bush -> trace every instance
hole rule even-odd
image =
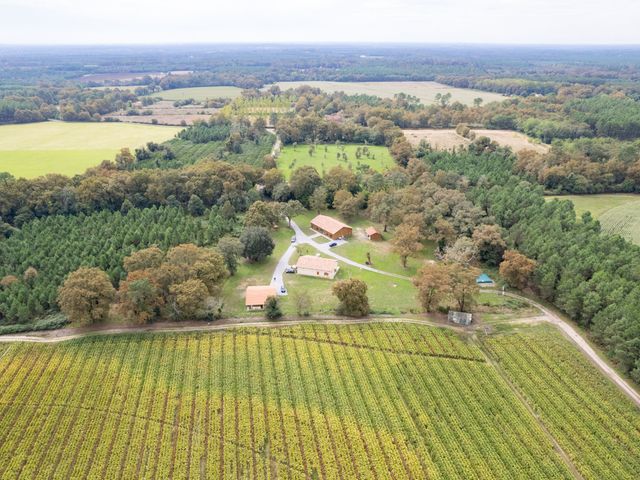
[[[62,328],[70,323],[68,319],[62,315],[54,315],[32,323],[24,324],[4,325],[0,326],[0,335],[13,334],[34,331],[40,331],[53,330]]]
[[[267,299],[265,307],[265,317],[269,320],[276,320],[282,316],[282,311],[281,311],[278,298],[274,296],[272,296]]]

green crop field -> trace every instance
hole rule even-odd
[[[240,96],[242,89],[234,86],[211,86],[207,87],[196,87],[172,89],[152,93],[150,97],[158,97],[167,100],[175,101],[180,100],[193,99],[197,101],[203,101],[208,99],[221,98],[236,98]]]
[[[600,194],[596,195],[583,195],[551,196],[546,198],[549,199],[569,200],[573,202],[575,207],[576,213],[579,216],[586,211],[590,211],[594,217],[599,220],[602,226],[602,231],[609,234],[618,234],[635,243],[640,245],[640,195],[624,194]]]
[[[347,144],[338,146],[318,144],[311,156],[309,152],[310,145],[303,144],[295,146],[289,145],[283,147],[277,159],[277,165],[284,173],[286,178],[290,177],[292,171],[299,167],[309,165],[315,167],[321,177],[333,167],[338,166],[355,170],[360,165],[367,165],[378,171],[383,171],[392,168],[396,165],[387,147],[379,146],[367,146],[370,156],[362,155],[358,160],[356,153],[358,148],[363,149],[364,145]],[[342,159],[342,153],[346,154],[347,160]],[[336,157],[340,154],[341,158]]]
[[[505,96],[496,93],[469,89],[458,88],[431,81],[401,82],[343,82],[321,81],[297,81],[295,82],[280,82],[276,84],[283,90],[291,88],[296,88],[302,85],[308,85],[329,92],[340,91],[350,95],[364,94],[386,98],[392,98],[395,94],[404,93],[418,97],[423,104],[435,104],[435,96],[439,93],[443,94],[452,93],[451,102],[458,101],[464,104],[471,105],[476,97],[482,98],[485,104],[494,101],[505,100]]]
[[[95,123],[43,122],[39,123],[0,126],[0,171],[8,172],[17,177],[31,178],[50,173],[57,173],[69,175],[78,174],[106,159],[112,160],[121,147],[135,148],[150,141],[162,142],[171,138],[182,128],[122,123]]]
[[[522,401],[534,403],[537,413],[585,479],[638,478],[639,416],[630,404],[555,332],[538,334],[539,330],[485,340],[496,359],[490,363],[476,341],[451,330],[403,323],[332,325],[311,323],[307,325],[233,329],[219,333],[147,334],[90,337],[57,344],[12,344],[0,358],[0,478],[317,478],[340,479],[360,478],[571,479],[572,473],[538,420]],[[503,370],[523,393],[520,398],[503,375]],[[549,342],[553,351],[545,352],[540,346]]]

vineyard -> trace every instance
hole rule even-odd
[[[293,111],[293,105],[296,98],[283,95],[278,96],[255,98],[247,98],[243,97],[237,98],[231,103],[222,109],[222,113],[226,115],[233,116],[266,117],[272,114],[284,114]]]
[[[236,329],[221,333],[130,335],[85,338],[56,345],[14,344],[0,358],[0,478],[375,478],[454,478],[477,479],[502,478],[572,478],[570,473],[537,423],[477,347],[448,330],[408,324],[310,325],[264,329]]]
[[[585,479],[640,479],[640,416],[636,408],[572,346],[554,332],[542,332],[534,330],[523,334],[490,337],[486,343],[491,352],[532,405],[561,447],[571,458],[574,464]]]

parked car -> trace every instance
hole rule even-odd
[[[333,242],[329,244],[329,247],[334,247],[338,245],[338,243],[337,242]]]
[[[280,293],[285,294],[287,293],[286,289],[283,284],[280,288]]]
[[[293,237],[292,235],[291,242],[291,243],[295,243],[296,241],[297,240],[295,234]]]
[[[285,273],[291,274],[296,273],[296,272],[295,268],[289,266],[285,268]]]

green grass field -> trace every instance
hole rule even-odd
[[[208,99],[221,98],[236,98],[240,96],[242,89],[234,86],[210,86],[208,87],[197,87],[173,89],[155,92],[149,96],[154,97],[158,97],[167,100],[175,101],[178,100],[193,99],[197,101],[203,101]]]
[[[8,172],[17,177],[31,178],[50,173],[58,173],[68,175],[78,174],[106,159],[112,160],[121,147],[135,148],[151,141],[162,142],[171,138],[182,128],[122,123],[93,123],[43,122],[39,123],[0,126],[0,171]]]
[[[439,93],[443,94],[452,93],[451,102],[458,101],[464,104],[471,105],[476,97],[482,98],[485,104],[494,101],[503,101],[506,97],[497,93],[468,89],[457,88],[431,81],[403,82],[343,82],[321,81],[297,81],[295,82],[280,82],[276,84],[283,90],[304,85],[308,85],[329,92],[340,91],[350,95],[364,94],[386,98],[392,98],[395,94],[404,93],[418,97],[424,104],[435,104],[435,96]]]
[[[12,344],[0,356],[0,478],[221,478],[422,479],[426,478],[521,479],[568,479],[575,478],[551,441],[555,438],[585,480],[639,478],[640,419],[635,408],[556,331],[531,330],[483,339],[494,361],[489,363],[478,341],[448,329],[397,323],[342,325],[311,324],[274,328],[241,328],[215,333],[145,334],[90,337],[57,344]],[[526,406],[536,409],[537,419]]]
[[[315,314],[334,314],[339,302],[332,292],[332,287],[335,281],[353,278],[363,280],[368,286],[368,294],[371,312],[375,314],[393,314],[416,313],[420,311],[416,295],[416,290],[411,281],[387,276],[349,265],[339,261],[340,269],[334,280],[322,279],[301,275],[287,274],[283,279],[289,295],[281,299],[284,314],[297,314],[294,299],[297,292],[304,291],[309,294],[311,300],[310,313]],[[291,260],[291,264],[295,264],[299,255],[317,255],[317,250],[308,245],[302,245],[297,248],[297,253]]]
[[[586,211],[590,211],[594,217],[600,221],[603,232],[610,234],[617,234],[622,236],[632,242],[640,245],[640,195],[626,194],[600,194],[596,195],[582,195],[552,196],[546,197],[548,200],[556,198],[560,200],[569,200],[573,202],[578,218]]]
[[[308,144],[296,145],[298,146],[288,145],[283,147],[276,161],[278,168],[282,170],[286,178],[290,177],[292,171],[299,167],[309,165],[315,167],[321,177],[333,167],[340,166],[356,171],[358,165],[368,165],[373,169],[381,172],[392,168],[396,165],[387,147],[379,146],[368,146],[370,157],[362,155],[360,159],[356,158],[357,147],[361,148],[365,145],[346,144],[339,147],[335,145],[317,145],[315,152],[310,156]],[[347,161],[337,158],[338,153],[347,155]]]

